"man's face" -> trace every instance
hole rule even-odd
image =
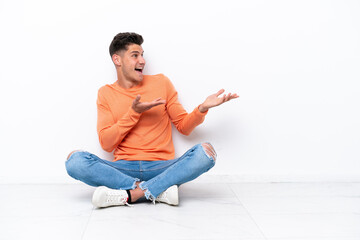
[[[136,44],[130,44],[132,45],[128,45],[128,50],[124,51],[123,51],[119,54],[120,58],[120,62],[121,64],[120,68],[125,79],[125,80],[133,82],[137,84],[143,80],[143,72],[142,74],[145,64],[145,60],[143,57],[143,52],[144,52],[141,46]]]

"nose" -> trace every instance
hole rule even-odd
[[[145,60],[143,56],[140,56],[139,58],[139,62],[141,65],[145,65]]]

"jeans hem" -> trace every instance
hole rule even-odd
[[[153,194],[152,194],[148,188],[149,187],[145,187],[142,185],[146,183],[144,181],[139,184],[140,189],[145,190],[146,190],[144,194],[145,194],[146,199],[150,200],[151,201],[155,204],[155,199],[156,199]]]
[[[138,186],[135,184],[141,180],[137,178],[135,178],[134,182],[131,188],[132,190],[136,188]]]

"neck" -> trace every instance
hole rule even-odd
[[[121,72],[117,72],[117,81],[118,85],[125,89],[127,89],[137,86],[139,83],[126,79],[126,78]]]
[[[125,89],[129,89],[138,85],[139,84],[133,83],[135,82],[125,81],[118,79],[117,82],[118,85]]]

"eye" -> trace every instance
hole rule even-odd
[[[138,56],[138,54],[134,54],[131,56],[137,58]]]

